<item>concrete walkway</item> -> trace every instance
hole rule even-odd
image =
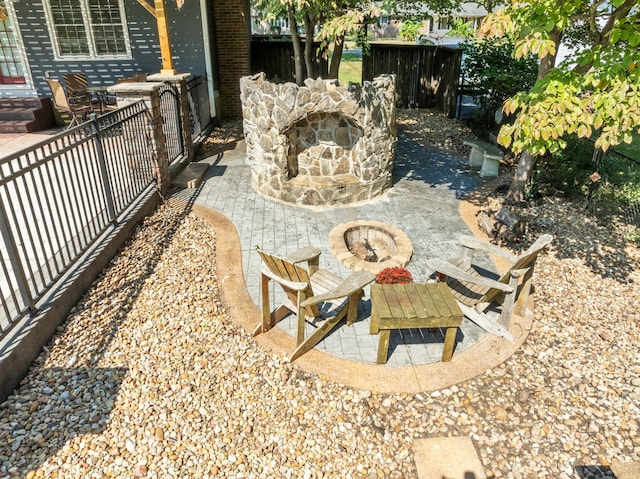
[[[223,288],[226,294],[246,289],[246,297],[232,297],[226,303],[247,305],[247,309],[235,315],[247,331],[252,331],[258,322],[260,258],[255,250],[256,246],[279,255],[286,255],[308,245],[322,248],[321,267],[346,277],[350,271],[338,263],[329,250],[329,231],[341,223],[357,220],[377,220],[396,226],[406,233],[413,245],[413,257],[408,266],[416,282],[425,281],[433,274],[425,262],[432,257],[448,258],[459,253],[457,240],[461,234],[473,234],[460,212],[461,199],[487,182],[469,169],[464,158],[430,148],[424,140],[400,133],[394,171],[394,186],[381,198],[348,207],[314,208],[295,207],[257,195],[250,186],[250,167],[247,162],[245,145],[240,141],[234,149],[204,160],[211,165],[198,189],[180,191],[175,196],[191,200],[213,214],[208,216],[216,229],[219,242],[224,242],[235,236],[240,253],[237,265],[228,266],[228,271],[241,267],[239,284]],[[364,381],[369,380],[368,388],[408,391],[445,387],[480,373],[506,359],[518,346],[487,334],[473,323],[465,319],[458,333],[453,359],[450,363],[442,363],[443,332],[417,329],[392,332],[387,365],[375,365],[379,337],[369,334],[370,303],[367,295],[361,303],[358,321],[352,326],[340,325],[320,342],[314,350],[297,360],[298,365],[305,361],[313,372],[344,371],[343,375],[333,376],[336,380],[359,387],[365,387]],[[295,316],[291,314],[276,327],[283,335],[272,341],[278,344],[277,351],[285,356],[294,349]],[[394,382],[383,379],[384,368],[409,368],[410,386],[400,374]],[[272,304],[279,304],[281,290],[272,287]],[[480,258],[487,268],[497,270],[489,257]],[[523,325],[517,339],[518,344],[525,338],[527,328]],[[439,379],[432,383],[428,378],[436,369]],[[220,265],[226,265],[226,259],[218,250]],[[228,234],[219,231],[228,220]],[[270,332],[257,338],[277,334]]]

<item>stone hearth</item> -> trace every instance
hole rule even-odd
[[[303,87],[292,83],[276,84],[266,80],[264,74],[241,78],[241,96],[243,107],[243,126],[246,139],[248,159],[251,165],[253,188],[262,195],[298,205],[314,206],[343,205],[377,197],[392,186],[392,172],[396,143],[395,76],[382,76],[364,84],[346,87],[335,80],[307,79]]]
[[[329,235],[329,242],[332,253],[341,264],[355,271],[366,270],[376,274],[386,267],[405,267],[409,262],[412,256],[412,245],[406,234],[394,226],[377,221],[359,220],[341,224],[332,229]]]

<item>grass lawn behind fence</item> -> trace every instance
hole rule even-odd
[[[355,83],[362,83],[362,59],[360,55],[348,52],[350,53],[343,53],[342,56],[338,77],[339,81],[346,85],[350,82]]]
[[[632,134],[633,138],[632,143],[628,144],[622,143],[613,147],[613,149],[638,161],[640,161],[640,134],[635,132]]]

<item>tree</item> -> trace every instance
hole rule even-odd
[[[373,15],[379,15],[379,9],[372,3],[359,3],[353,0],[332,1],[328,2],[321,0],[254,0],[253,5],[258,11],[263,13],[270,19],[286,16],[289,20],[294,52],[295,75],[297,84],[302,84],[305,78],[314,77],[318,75],[330,78],[337,78],[340,60],[346,35],[358,29],[366,19]],[[314,70],[314,61],[316,53],[314,49],[314,33],[317,27],[321,27],[321,32],[318,37],[322,42],[322,47],[326,50],[329,44],[333,44],[333,55],[328,72],[318,72]],[[304,26],[304,41],[298,30],[300,26]]]
[[[494,127],[496,112],[501,110],[503,103],[509,98],[519,92],[531,89],[535,83],[538,69],[537,56],[531,55],[516,59],[513,55],[514,41],[508,37],[478,37],[473,30],[464,30],[464,25],[458,25],[457,33],[463,33],[468,41],[460,45],[464,53],[464,63],[463,68],[466,86],[470,87],[480,105],[480,120],[488,127]]]
[[[535,164],[537,155],[558,151],[566,146],[566,135],[572,134],[585,138],[595,138],[595,147],[604,150],[621,142],[631,142],[633,129],[640,129],[640,50],[640,12],[636,0],[613,0],[606,2],[599,0],[512,0],[506,8],[489,15],[480,33],[497,36],[512,35],[516,38],[514,53],[517,59],[533,52],[539,56],[538,80],[530,91],[519,93],[505,102],[504,111],[508,114],[517,114],[515,121],[502,127],[497,141],[521,155],[507,195],[509,201],[523,201],[527,182]],[[563,37],[572,46],[573,52],[562,64],[556,67],[556,56]]]
[[[399,35],[405,40],[410,41],[415,40],[418,36],[423,25],[421,20],[412,18],[408,18],[403,21],[399,31]]]

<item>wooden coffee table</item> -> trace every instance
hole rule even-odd
[[[387,361],[390,333],[392,329],[427,328],[446,328],[442,361],[446,362],[451,360],[455,343],[455,338],[463,318],[463,314],[448,286],[444,283],[431,283],[427,284],[393,284],[387,285],[377,284],[371,285],[371,319],[370,334],[379,334],[379,344],[376,363],[384,365]]]

